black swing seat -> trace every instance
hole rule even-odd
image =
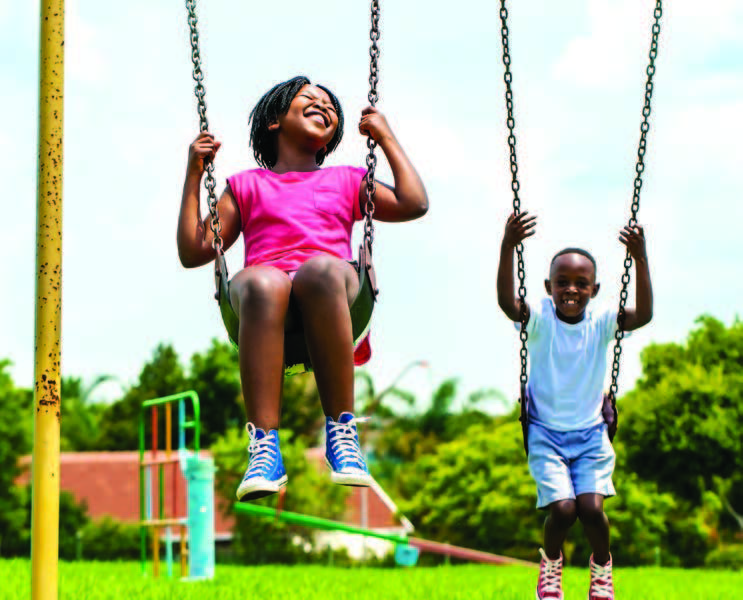
[[[354,347],[355,349],[369,332],[374,305],[379,291],[376,286],[376,278],[371,256],[371,249],[365,242],[359,249],[359,261],[354,263],[359,279],[359,290],[350,308]],[[284,357],[285,375],[295,375],[312,370],[311,362],[305,339],[301,312],[293,295],[291,295],[285,322]],[[230,302],[229,282],[224,254],[220,253],[215,261],[216,298],[218,302],[223,322],[232,344],[238,348],[239,318]]]

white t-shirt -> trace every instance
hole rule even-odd
[[[606,371],[608,346],[615,337],[617,310],[599,310],[595,312],[587,308],[583,320],[575,324],[566,323],[558,319],[552,297],[546,297],[536,306],[530,306],[530,318],[527,325],[530,365],[528,389],[531,398],[530,419],[534,422],[556,431],[574,431],[588,428],[603,422],[602,413],[603,387]],[[520,323],[513,324],[520,330]]]

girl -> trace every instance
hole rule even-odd
[[[326,419],[326,458],[334,483],[368,486],[372,481],[360,449],[353,408],[354,357],[349,306],[358,291],[358,277],[351,263],[350,235],[353,223],[363,218],[366,201],[365,169],[343,166],[320,168],[324,160],[337,146],[343,134],[343,113],[337,97],[328,89],[300,76],[276,85],[260,99],[250,115],[251,131],[250,140],[259,169],[246,170],[230,177],[218,204],[225,250],[231,246],[242,232],[245,244],[244,268],[230,283],[230,300],[239,317],[239,363],[250,437],[248,468],[236,494],[243,502],[275,493],[287,482],[278,440],[284,349],[284,323],[291,295],[301,312],[306,341]],[[373,107],[363,109],[358,132],[371,137],[381,148],[391,167],[395,186],[377,185],[374,216],[379,221],[399,222],[417,219],[428,211],[428,199],[422,182],[391,130],[384,116]],[[208,216],[203,220],[200,213],[200,184],[206,161],[213,160],[221,145],[210,133],[202,132],[190,146],[177,235],[179,258],[186,268],[205,265],[215,259]]]

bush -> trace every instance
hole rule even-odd
[[[120,522],[106,515],[101,521],[90,522],[82,528],[82,557],[86,560],[115,560],[140,559],[140,529],[138,525]],[[151,552],[148,540],[148,552]]]
[[[705,562],[705,567],[709,568],[731,570],[743,570],[743,544],[734,544],[714,550],[707,555]]]

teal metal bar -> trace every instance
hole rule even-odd
[[[347,532],[385,540],[396,543],[407,544],[409,540],[404,536],[381,533],[326,519],[286,511],[282,511],[277,514],[276,510],[268,507],[245,503],[236,503],[233,508],[237,513],[266,518],[273,518],[286,523],[301,525],[323,530]]]

